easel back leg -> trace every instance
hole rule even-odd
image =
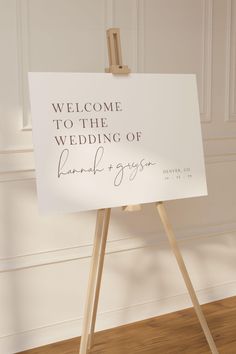
[[[158,202],[156,205],[157,209],[166,234],[168,238],[169,243],[174,254],[177,262],[185,283],[191,299],[196,313],[199,321],[211,350],[212,354],[219,354],[210,331],[204,315],[202,311],[192,284],[186,267],[181,253],[177,243],[175,235],[164,206],[163,202]]]

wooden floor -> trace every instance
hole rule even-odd
[[[95,354],[175,354],[211,354],[196,317],[193,308],[181,311],[157,317],[132,324],[96,333],[95,338],[95,344],[90,353]],[[236,354],[236,296],[202,306],[205,315],[220,354]],[[27,351],[21,352],[21,354],[79,354],[79,338],[73,339]]]

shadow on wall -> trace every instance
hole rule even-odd
[[[120,322],[125,323],[130,322],[130,309],[135,306],[146,304],[145,312],[150,303],[187,293],[176,263],[162,229],[158,214],[153,204],[147,204],[142,207],[142,212],[122,212],[119,207],[112,211],[111,224],[108,237],[108,253],[106,257],[100,302],[99,312],[115,311],[113,301],[104,303],[105,293],[110,294],[111,287],[119,307],[125,309],[121,314]],[[76,234],[79,242],[80,234],[79,229],[81,220],[84,218],[89,230],[90,237],[86,241],[87,245],[91,244],[95,225],[95,212],[76,214],[71,214],[62,218],[58,216],[48,217],[39,217],[37,209],[35,182],[27,180],[20,182],[20,194],[18,189],[19,185],[14,182],[9,182],[11,185],[10,190],[4,189],[3,194],[4,206],[3,210],[4,222],[4,249],[6,257],[17,257],[20,247],[15,244],[16,236],[20,236],[22,232],[31,234],[26,236],[38,238],[37,228],[40,227],[40,232],[47,232],[53,243],[54,237],[63,239],[63,243],[68,236],[67,230],[70,223],[77,225]],[[228,237],[227,242],[221,237],[208,236],[194,239],[186,238],[179,243],[195,289],[207,289],[210,299],[215,297],[213,284],[218,284],[218,275],[222,284],[222,277],[219,273],[222,268],[225,275],[229,269],[236,269],[236,259],[230,251],[236,249],[233,237]],[[18,333],[25,329],[25,321],[22,317],[21,304],[28,289],[22,289],[22,285],[18,276],[18,271],[9,271],[4,274],[6,281],[4,300],[8,305],[10,315],[9,324],[11,333]],[[109,252],[110,245],[120,240],[135,240],[126,248],[119,251]],[[71,295],[68,288],[68,297],[62,301],[69,302]],[[32,209],[30,214],[25,214],[31,204]],[[63,229],[58,236],[58,227]],[[118,281],[110,282],[116,276]],[[21,343],[15,343],[15,347],[19,347]],[[40,244],[40,240],[34,239],[36,243]],[[121,294],[119,284],[123,285]],[[37,307],[36,299],[32,303]],[[161,313],[162,309],[157,309],[157,313]],[[30,219],[32,230],[28,225]],[[54,223],[60,224],[56,228]],[[35,228],[35,234],[31,233]],[[15,341],[20,340],[14,337]]]
[[[125,294],[121,295],[123,302],[122,308],[126,309],[121,320],[122,324],[130,321],[129,311],[132,307],[140,305],[146,306],[146,312],[148,304],[154,303],[159,300],[170,299],[171,297],[182,296],[188,292],[186,288],[176,261],[168,243],[166,235],[159,229],[161,227],[158,214],[153,205],[144,205],[142,216],[140,213],[126,214],[116,213],[113,220],[114,223],[124,223],[127,234],[133,234],[135,238],[141,238],[140,247],[128,249],[122,252],[122,256],[118,254],[112,262],[112,253],[107,257],[108,267],[104,271],[104,281],[107,292],[109,288],[108,284],[112,274],[125,278]],[[211,301],[219,296],[217,289],[218,286],[228,282],[232,279],[232,271],[236,266],[235,252],[229,249],[236,246],[236,241],[233,233],[227,235],[227,240],[220,235],[195,235],[195,237],[187,237],[187,235],[179,242],[179,246],[188,269],[194,288],[199,292],[204,291],[204,301]],[[133,261],[131,263],[124,261],[124,254]],[[164,313],[162,309],[157,309],[155,315]],[[151,229],[152,238],[149,237],[148,232],[144,231]],[[145,288],[151,290],[150,294],[144,291]],[[228,280],[224,274],[231,273]],[[136,296],[140,292],[144,297]],[[102,304],[101,313],[105,310]],[[105,295],[103,290],[101,296]],[[116,290],[119,292],[119,285]],[[106,303],[106,310],[109,305]],[[135,225],[140,225],[137,229]],[[152,312],[149,317],[153,317]],[[137,232],[135,235],[134,228]],[[112,291],[115,292],[114,286]]]

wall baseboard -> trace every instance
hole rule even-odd
[[[98,314],[96,331],[107,329],[157,316],[191,307],[191,302],[187,293],[182,293],[166,298],[157,299],[144,303],[138,303],[126,308],[122,308]],[[0,338],[0,352],[6,354],[11,354],[28,349],[33,348],[79,336],[81,335],[82,321],[82,317],[52,324],[48,326],[37,328],[24,332],[13,334],[15,335],[4,336]],[[219,284],[210,288],[197,290],[197,295],[200,303],[203,304],[219,300],[236,295],[236,281],[229,283]]]

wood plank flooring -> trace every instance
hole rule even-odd
[[[192,308],[157,317],[112,329],[99,332],[95,334],[95,343],[93,348],[90,353],[93,354],[196,354],[210,354],[210,351],[193,309]],[[236,354],[236,297],[233,297],[201,306],[206,318],[220,354]],[[76,338],[35,349],[22,352],[18,354],[78,354],[80,339]]]

